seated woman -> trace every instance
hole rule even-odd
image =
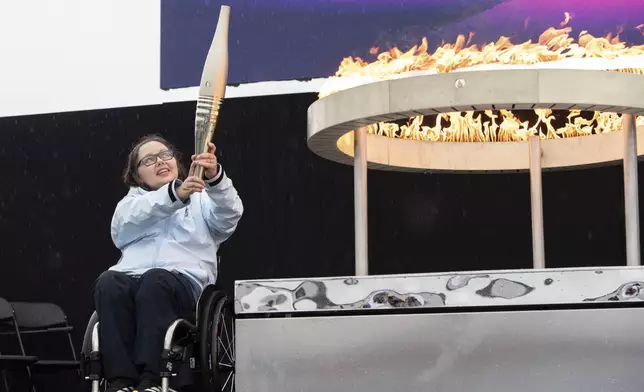
[[[214,155],[215,147],[211,142],[209,152],[193,157],[190,171],[187,176],[179,161],[179,154],[170,143],[158,136],[149,136],[142,139],[130,152],[124,175],[124,183],[131,189],[117,205],[111,222],[111,235],[114,243],[123,253],[118,263],[100,276],[95,283],[94,300],[99,322],[99,335],[104,375],[108,383],[110,392],[143,391],[149,392],[160,391],[160,368],[165,332],[171,323],[195,308],[197,299],[205,285],[214,284],[217,278],[217,253],[219,245],[232,235],[243,213],[243,206],[236,190]],[[204,168],[205,181],[192,174],[197,165]]]

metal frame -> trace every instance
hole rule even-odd
[[[638,93],[644,90],[644,77],[634,74],[605,71],[537,69],[476,71],[447,74],[412,76],[366,84],[333,94],[314,102],[308,110],[308,144],[312,151],[325,158],[354,166],[355,237],[356,275],[368,275],[367,190],[367,168],[409,170],[484,171],[500,171],[525,168],[525,163],[516,165],[526,155],[521,142],[465,143],[449,143],[400,140],[384,137],[367,137],[366,126],[379,121],[389,121],[419,115],[476,110],[551,108],[557,110],[586,110],[615,112],[623,115],[623,129],[621,158],[624,163],[627,265],[636,267],[641,264],[639,246],[638,167],[637,115],[644,115],[644,95]],[[613,162],[617,159],[615,148],[618,140],[615,132],[604,134],[559,140],[542,141],[536,136],[529,137],[527,167],[530,173],[533,247],[533,269],[545,269],[545,253],[541,173],[544,168],[578,167]],[[489,160],[467,160],[473,148]],[[393,159],[392,150],[403,145],[415,149],[397,152],[399,160]],[[438,158],[429,149],[438,150],[440,145],[450,152]],[[366,145],[377,138],[384,143],[372,149]],[[353,162],[351,162],[347,147],[353,145]],[[550,158],[542,149],[546,142],[549,148]],[[556,149],[565,142],[569,150]],[[607,141],[612,142],[613,148],[604,148]],[[562,81],[566,81],[567,89],[561,89]],[[370,164],[372,156],[377,163]]]
[[[529,141],[530,180],[531,200],[531,210],[533,246],[533,268],[537,269],[541,269],[545,268],[545,243],[544,234],[543,211],[542,184],[542,171],[541,162],[542,154],[540,138],[531,134]]]
[[[354,173],[354,195],[355,245],[355,275],[362,276],[368,275],[368,216],[367,205],[368,201],[367,196],[367,148],[366,128],[363,127],[354,132],[355,147],[354,154],[355,158]]]
[[[176,337],[175,335],[180,328],[184,328],[191,333],[196,335],[198,332],[198,327],[183,319],[177,319],[169,326],[165,334],[163,347],[164,353],[171,353],[174,349],[173,344],[176,344]],[[170,377],[175,375],[173,371],[171,358],[167,358],[166,367],[165,371],[162,372],[161,379],[161,392],[167,392],[170,390]]]
[[[637,144],[636,115],[623,115],[624,151],[624,176],[625,218],[626,240],[627,265],[632,266],[637,266],[641,265],[640,252],[639,206],[638,167]]]
[[[99,334],[98,327],[99,329],[99,324],[97,321],[92,328],[91,335],[91,353],[96,353],[100,352]],[[91,392],[99,392],[100,388],[101,379],[91,379]]]

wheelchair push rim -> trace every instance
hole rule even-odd
[[[211,365],[203,369],[203,375],[204,381],[211,391],[233,392],[235,389],[235,336],[234,313],[233,302],[224,295],[214,299],[215,305],[210,316],[206,318],[208,324],[208,328],[202,336],[202,362]]]

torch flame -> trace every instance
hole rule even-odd
[[[557,65],[580,68],[601,66],[603,70],[640,74],[644,75],[644,45],[627,47],[619,38],[621,27],[614,36],[610,33],[603,37],[596,37],[585,31],[581,32],[577,40],[571,36],[572,28],[566,26],[573,17],[567,11],[559,28],[551,27],[545,30],[534,44],[531,40],[514,45],[508,37],[502,36],[495,42],[480,46],[469,44],[475,34],[459,35],[454,43],[443,43],[432,53],[428,52],[428,39],[423,38],[421,43],[404,52],[396,47],[378,54],[376,60],[369,63],[358,57],[348,57],[343,59],[337,71],[320,90],[319,98],[360,84],[415,74],[433,74],[496,67]],[[384,136],[408,139],[432,141],[475,142],[516,141],[526,140],[532,133],[544,139],[582,136],[621,130],[621,116],[615,113],[593,112],[591,118],[585,118],[580,111],[570,111],[565,124],[557,126],[553,124],[556,119],[551,109],[535,109],[536,122],[522,121],[510,110],[490,111],[477,114],[473,112],[447,113],[436,116],[433,126],[423,124],[424,116],[413,117],[404,125],[382,122],[368,126],[368,132]],[[637,121],[637,125],[644,125],[644,117],[640,116]],[[635,27],[644,33],[644,24]]]

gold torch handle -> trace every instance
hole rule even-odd
[[[213,100],[209,118],[208,121],[206,134],[204,136],[202,144],[197,147],[196,155],[203,153],[208,152],[209,148],[209,144],[214,138],[215,131],[219,114],[220,107],[223,100],[219,98],[215,97]],[[194,175],[201,179],[205,179],[203,174],[204,170],[203,167],[197,166],[195,169]]]

